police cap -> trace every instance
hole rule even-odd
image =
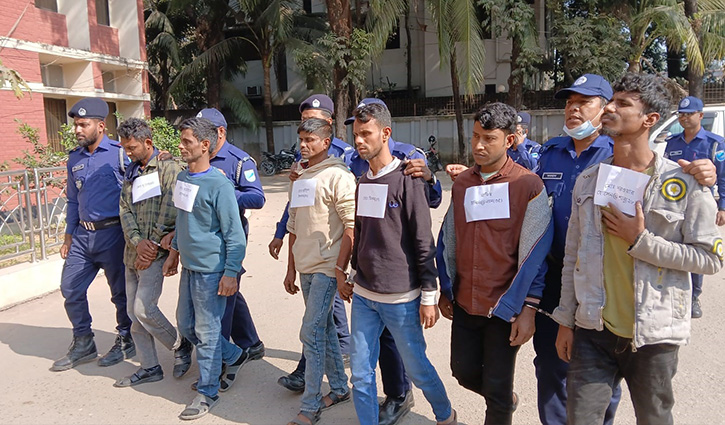
[[[531,121],[531,116],[529,113],[523,112],[519,112],[517,115],[517,124],[519,124],[530,125]]]
[[[678,112],[683,113],[702,112],[704,105],[701,99],[693,96],[687,96],[680,101],[678,105]]]
[[[334,104],[332,100],[327,95],[321,94],[314,94],[302,102],[299,107],[299,112],[301,113],[307,109],[318,109],[323,110],[329,112],[332,116],[334,113]]]
[[[557,99],[566,99],[573,93],[577,93],[586,96],[601,96],[608,100],[611,100],[613,93],[610,83],[602,76],[594,74],[584,74],[576,80],[572,86],[558,91],[554,97]]]
[[[109,112],[108,104],[102,99],[98,98],[84,98],[77,102],[71,109],[68,114],[70,118],[89,118],[105,120]]]
[[[207,119],[213,123],[217,128],[220,127],[227,128],[227,122],[225,118],[221,112],[215,108],[205,108],[200,111],[196,116],[198,118],[203,118]]]

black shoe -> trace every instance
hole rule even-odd
[[[692,304],[691,314],[691,318],[701,318],[703,314],[701,307],[701,304],[699,300],[699,297],[693,297]]]
[[[173,370],[173,374],[174,378],[181,378],[189,369],[191,365],[192,359],[192,354],[194,346],[190,341],[183,337],[180,346],[174,352],[174,357],[175,357]]]
[[[163,371],[160,365],[158,365],[147,369],[141,368],[132,375],[118,380],[114,383],[114,387],[128,387],[146,383],[159,381],[163,379]]]
[[[223,392],[229,390],[234,383],[242,366],[253,360],[263,359],[265,352],[264,344],[260,341],[258,343],[250,347],[243,349],[239,359],[234,363],[228,366],[225,372],[221,375],[219,392]]]
[[[55,361],[50,369],[52,371],[63,371],[71,369],[80,364],[92,361],[98,356],[94,340],[94,336],[92,333],[84,336],[74,336],[66,356],[60,359]]]
[[[379,425],[394,425],[411,410],[414,405],[414,400],[412,390],[408,390],[404,397],[387,397],[380,407],[379,410]]]
[[[280,385],[291,391],[296,392],[304,392],[305,386],[305,382],[304,371],[296,370],[290,374],[286,376],[280,377],[277,382]]]
[[[119,363],[125,359],[128,359],[132,357],[136,354],[135,345],[130,335],[125,336],[119,335],[116,336],[115,342],[111,349],[103,356],[98,361],[98,365],[102,367],[112,366]]]
[[[265,347],[262,341],[259,342],[252,346],[245,349],[248,353],[249,361],[254,360],[258,360],[262,359],[265,355]]]

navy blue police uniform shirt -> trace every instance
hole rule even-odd
[[[554,223],[554,238],[551,252],[555,260],[559,263],[563,262],[565,245],[569,219],[571,213],[573,189],[577,178],[581,172],[590,166],[599,163],[613,154],[613,140],[608,136],[600,135],[577,157],[573,139],[568,136],[564,136],[552,138],[543,145],[535,172],[544,182],[548,195],[553,201],[552,212]]]
[[[525,138],[525,139],[521,146],[523,146],[528,153],[534,158],[534,160],[538,161],[539,156],[542,145],[532,140]]]
[[[259,177],[255,162],[250,155],[239,148],[233,145],[228,139],[210,161],[211,165],[223,171],[227,178],[231,181],[234,186],[236,200],[239,208],[245,235],[248,235],[249,229],[248,222],[244,215],[245,209],[259,209],[263,207],[266,201],[264,193]]]
[[[532,171],[536,166],[537,162],[531,154],[527,151],[522,142],[522,144],[517,147],[517,149],[510,147],[507,151],[508,156],[511,157],[514,162]]]
[[[684,132],[672,135],[666,139],[667,143],[664,156],[675,162],[681,159],[692,161],[696,159],[709,159],[715,164],[717,175],[717,190],[719,195],[718,206],[718,210],[725,210],[725,139],[720,136],[701,128],[692,140],[688,144],[685,140]]]
[[[67,189],[66,234],[73,234],[78,226],[80,221],[95,222],[119,216],[119,202],[125,169],[130,165],[130,161],[123,150],[119,142],[109,139],[105,134],[98,147],[91,153],[85,148],[80,146],[70,151],[67,166]]]

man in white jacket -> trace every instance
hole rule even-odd
[[[614,87],[614,94],[602,117],[602,131],[614,140],[614,156],[584,171],[576,181],[566,243],[560,303],[552,315],[560,325],[556,345],[559,356],[570,364],[567,380],[567,423],[572,424],[601,424],[613,390],[624,377],[629,387],[638,424],[672,424],[674,399],[671,382],[676,371],[678,347],[688,342],[690,333],[691,285],[688,273],[714,274],[722,267],[722,241],[715,223],[716,205],[709,189],[699,184],[675,163],[650,151],[648,141],[650,129],[670,110],[669,94],[658,76],[627,73]],[[632,201],[634,215],[624,213],[614,203],[598,201],[601,195],[615,195],[611,199]],[[637,201],[635,179],[645,183],[643,196]],[[614,180],[614,174],[632,172],[630,177]],[[606,170],[614,165],[612,174]]]

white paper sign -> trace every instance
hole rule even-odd
[[[177,179],[173,195],[174,205],[180,209],[188,212],[192,212],[194,203],[199,187],[198,185],[191,184]]]
[[[161,194],[160,182],[158,172],[155,172],[150,174],[138,176],[133,182],[132,191],[133,204],[153,197],[160,196]]]
[[[290,208],[306,207],[313,206],[315,202],[317,179],[311,178],[309,179],[300,179],[293,182],[290,198]]]
[[[610,203],[614,204],[619,210],[631,216],[636,215],[635,202],[642,202],[644,191],[650,179],[646,174],[623,168],[606,164],[601,164],[599,169],[594,199],[595,205],[606,206]]]
[[[509,191],[508,181],[505,183],[501,183],[475,186],[467,188],[464,199],[464,203],[467,222],[484,220],[501,219],[505,219],[510,218]]]
[[[375,218],[384,218],[387,203],[388,185],[386,184],[360,184],[358,189],[357,214],[359,216]]]

